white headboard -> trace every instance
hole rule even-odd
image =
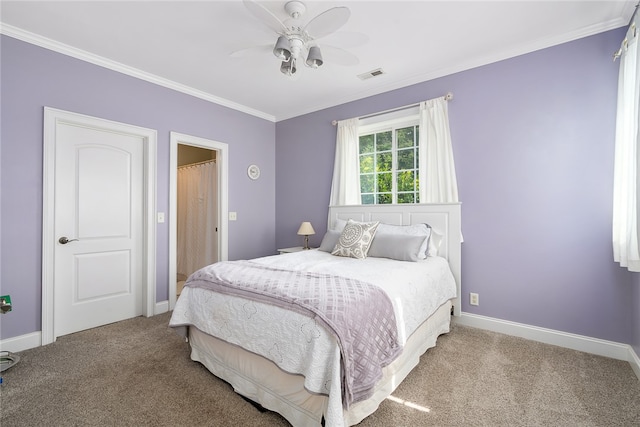
[[[410,225],[422,223],[427,223],[439,233],[444,236],[439,251],[439,255],[447,259],[456,281],[458,297],[454,301],[454,315],[459,316],[461,311],[461,203],[451,203],[449,204],[417,204],[395,205],[365,205],[329,206],[329,218],[328,229],[332,229],[336,219],[346,220],[351,219],[364,222],[369,221],[378,221],[389,224],[398,225]]]

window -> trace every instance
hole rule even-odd
[[[447,103],[451,95],[446,96],[427,100],[413,106],[402,107],[372,116],[347,119],[337,122],[336,153],[330,200],[331,205],[441,203],[458,203],[457,184],[449,124]]]
[[[360,126],[359,137],[359,152],[361,204],[390,204],[419,203],[419,127],[416,119],[405,117],[401,120],[379,122],[374,125]]]

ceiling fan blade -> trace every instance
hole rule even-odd
[[[232,58],[237,59],[245,58],[252,55],[266,53],[271,53],[273,48],[273,44],[266,44],[262,45],[254,46],[252,47],[239,49],[232,52],[228,55]]]
[[[336,31],[344,25],[348,20],[350,16],[350,10],[346,7],[334,7],[318,15],[314,18],[305,26],[305,30],[312,38],[317,39],[323,37]]]
[[[257,18],[261,22],[269,28],[277,33],[281,33],[282,31],[286,30],[286,26],[270,11],[260,4],[252,0],[242,0],[245,6],[253,16]]]
[[[363,33],[351,32],[345,32],[339,31],[332,34],[323,39],[323,43],[328,43],[334,45],[338,45],[345,49],[349,49],[355,47],[361,46],[365,44],[369,41],[369,37]]]
[[[358,65],[359,61],[358,57],[351,53],[343,49],[336,47],[327,45],[323,45],[321,48],[323,55],[325,59],[325,64],[333,64],[345,66],[351,66]]]

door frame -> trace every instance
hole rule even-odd
[[[142,313],[146,318],[155,315],[156,295],[156,242],[157,228],[156,224],[157,172],[157,134],[155,130],[48,107],[44,107],[43,144],[43,212],[42,247],[42,321],[41,342],[43,346],[56,341],[55,329],[54,276],[55,229],[54,225],[56,128],[60,123],[91,128],[103,131],[127,134],[142,138],[144,142],[143,167],[143,185],[144,197],[143,210],[142,281]]]
[[[177,184],[178,148],[179,144],[197,147],[216,151],[217,188],[218,230],[218,261],[228,261],[228,173],[229,155],[228,144],[203,138],[170,131],[170,173],[169,196],[170,211],[169,218],[169,311],[174,309],[177,299],[176,293],[177,289]]]

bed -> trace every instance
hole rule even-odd
[[[345,224],[384,224],[385,230],[411,229],[428,223],[430,257],[410,262],[385,257],[369,256],[363,259],[333,255],[324,248],[249,260],[218,263],[200,270],[189,278],[175,306],[170,325],[189,339],[192,360],[202,363],[210,372],[231,384],[236,392],[267,409],[278,412],[294,426],[346,426],[356,424],[374,412],[418,363],[421,355],[435,345],[438,336],[449,331],[451,315],[460,315],[460,204],[440,204],[353,206],[330,207],[325,246],[331,230],[340,235]],[[381,315],[364,322],[373,325],[370,331],[354,317],[336,321],[321,312],[292,307],[293,301],[281,296],[263,296],[263,288],[248,295],[245,288],[238,291],[218,284],[224,279],[229,283],[241,281],[243,286],[263,286],[263,281],[278,289],[296,280],[302,283],[290,287],[310,292],[322,292],[326,289],[358,289],[351,298],[374,298],[363,291],[384,293],[388,302],[378,304],[375,299],[359,300],[358,306]],[[346,335],[358,335],[357,344],[344,344]],[[380,338],[383,324],[392,338]],[[383,242],[381,231],[372,238]],[[326,299],[347,293],[336,291]],[[308,300],[315,301],[320,298],[314,293]],[[357,313],[356,308],[339,312]],[[308,301],[296,295],[296,300]],[[324,305],[336,306],[335,301]]]

